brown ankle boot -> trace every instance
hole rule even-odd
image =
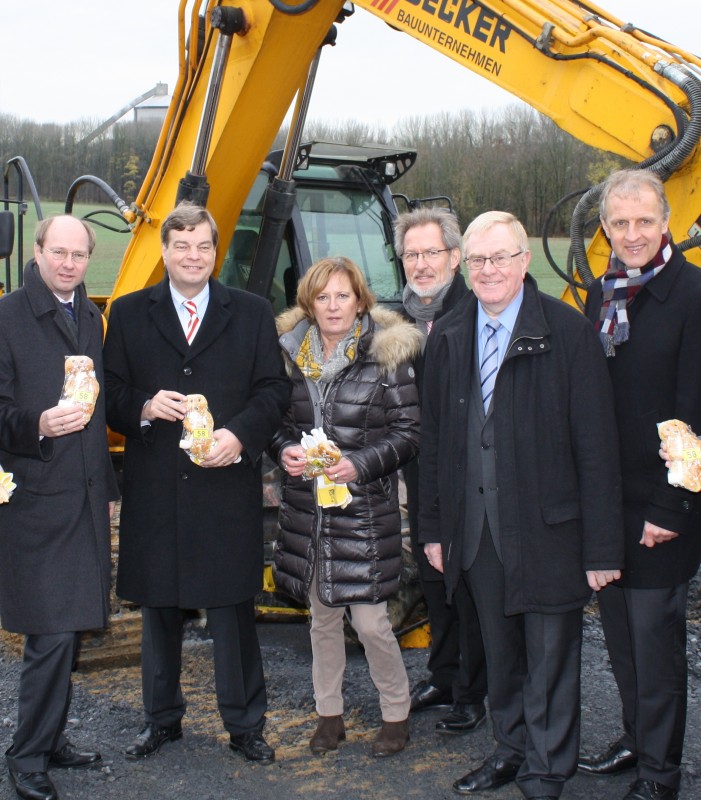
[[[380,730],[372,746],[372,755],[375,757],[385,757],[393,755],[403,750],[409,740],[409,730],[408,719],[398,722],[390,722],[384,721]]]
[[[316,730],[311,739],[309,745],[312,752],[317,755],[326,753],[330,751],[337,750],[339,741],[345,740],[345,730],[342,715],[336,716],[319,716],[319,718]]]

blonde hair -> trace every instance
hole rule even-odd
[[[485,212],[478,216],[470,223],[463,236],[463,243],[465,251],[465,255],[469,257],[468,248],[468,240],[472,235],[485,233],[497,224],[505,224],[510,228],[515,240],[517,247],[523,252],[529,252],[529,247],[528,236],[521,222],[512,214],[508,212],[498,211],[493,210]]]

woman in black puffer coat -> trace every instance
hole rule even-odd
[[[420,350],[420,332],[396,313],[378,308],[359,268],[347,258],[325,258],[313,265],[298,286],[298,305],[278,318],[281,345],[293,383],[292,406],[272,443],[272,454],[284,470],[278,539],[275,554],[276,588],[310,605],[314,689],[319,722],[309,746],[315,754],[334,750],[344,737],[342,685],[345,666],[344,611],[350,605],[352,623],[364,647],[372,678],[379,692],[383,725],[373,745],[373,756],[388,756],[403,749],[408,739],[409,686],[401,654],[388,617],[386,600],[398,589],[401,560],[401,538],[396,471],[417,453],[419,437],[419,406],[411,361]],[[320,429],[341,449],[342,460],[324,470],[324,477],[305,480],[306,454],[299,441],[314,429]],[[349,505],[329,505],[329,499],[341,504],[346,487],[351,499]],[[325,497],[321,482],[331,483],[333,498]]]

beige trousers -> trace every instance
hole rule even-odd
[[[407,719],[410,707],[409,684],[401,652],[388,617],[387,602],[376,604],[359,604],[350,606],[351,622],[364,648],[372,680],[379,693],[382,719],[387,722],[398,722]],[[343,713],[342,685],[346,662],[344,630],[344,608],[328,607],[319,601],[314,580],[310,594],[311,618],[311,639],[313,658],[312,674],[317,713],[322,716],[337,716]]]

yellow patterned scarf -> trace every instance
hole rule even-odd
[[[362,327],[361,320],[358,318],[355,325],[337,344],[329,358],[324,362],[323,355],[323,345],[318,328],[315,324],[310,325],[301,344],[299,351],[295,360],[297,365],[304,376],[314,381],[331,382],[335,375],[356,359],[358,343]]]

